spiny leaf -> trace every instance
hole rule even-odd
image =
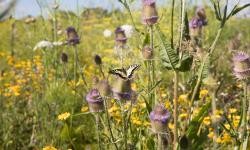
[[[162,33],[159,27],[160,26],[156,26],[156,30],[157,29],[160,40],[161,46],[162,44],[162,49],[160,49],[161,55],[161,59],[166,63],[163,63],[164,67],[166,64],[166,68],[169,69],[169,65],[173,71],[174,69],[175,71],[176,67],[177,63],[178,65],[179,60],[178,55],[174,49],[172,49],[170,43],[167,42],[166,39],[165,35]]]
[[[190,55],[186,53],[183,53],[182,61],[181,59],[179,63],[177,66],[178,66],[178,70],[182,72],[185,72],[190,70],[192,65],[193,60],[193,56]]]

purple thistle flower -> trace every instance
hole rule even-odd
[[[118,100],[130,100],[132,96],[132,91],[126,92],[120,92],[113,90],[113,97]]]
[[[170,116],[170,112],[161,104],[157,104],[159,105],[156,105],[154,109],[150,114],[150,120],[153,121],[158,121],[164,124],[167,124],[168,120],[169,120],[171,115]]]
[[[244,52],[238,52],[234,55],[233,60],[234,67],[233,69],[233,73],[236,77],[237,78],[241,80],[244,79],[248,78],[250,75],[250,58],[248,54]]]
[[[77,33],[75,28],[73,27],[68,27],[66,30],[67,36],[67,40],[68,44],[72,45],[76,45],[80,43],[80,39]]]
[[[97,89],[93,89],[87,94],[86,99],[89,105],[90,111],[93,112],[98,112],[103,111],[104,107],[104,103],[102,102],[104,102],[98,90]]]
[[[142,0],[143,5],[151,5],[155,4],[155,1],[157,0]]]
[[[151,124],[153,131],[157,133],[160,132],[166,132],[168,127],[167,125],[171,115],[170,116],[170,112],[161,104],[157,104],[154,108],[154,110],[150,113],[149,118],[150,118]]]
[[[157,23],[158,19],[158,14],[156,8],[155,0],[143,0],[143,4],[142,17],[142,23],[146,25],[152,25],[156,23]]]
[[[116,45],[119,46],[124,46],[125,45],[127,41],[127,36],[126,38],[125,32],[121,27],[117,27],[115,31],[115,37]]]
[[[203,19],[200,19],[196,17],[194,17],[189,23],[189,27],[194,29],[197,28],[201,28],[203,26],[207,25],[207,21]]]

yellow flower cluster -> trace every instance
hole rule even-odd
[[[64,112],[66,113],[63,113],[59,115],[58,116],[58,120],[65,120],[69,117],[70,117],[71,114],[68,112]]]
[[[57,150],[55,147],[51,146],[47,146],[42,149],[44,150]]]

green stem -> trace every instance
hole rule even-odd
[[[124,105],[126,103],[121,102],[119,103],[120,105],[122,117],[123,129],[123,137],[124,149],[127,150],[128,150],[127,135],[127,124],[126,120],[127,122],[126,117]]]
[[[158,133],[157,136],[157,140],[158,144],[157,148],[158,150],[162,150],[163,149],[162,142],[162,138],[160,133]]]
[[[171,46],[172,50],[174,47],[174,40],[173,42],[174,38],[173,40],[174,36],[174,14],[175,0],[172,0],[171,14]]]
[[[78,61],[77,56],[78,58],[77,50],[77,46],[74,46],[74,83],[75,97],[76,99],[77,87],[76,88],[77,81],[77,69]]]
[[[98,135],[97,137],[98,139],[98,144],[99,150],[103,149],[101,147],[100,135],[100,131],[99,130],[100,128],[99,123],[99,118],[100,120],[99,116],[100,118],[99,114],[95,114],[96,127],[96,131]]]
[[[109,118],[108,108],[106,98],[104,98],[105,107],[105,111],[107,119],[108,129],[110,133],[111,139],[113,141],[111,141],[114,145],[116,149],[117,150],[118,150],[118,147],[116,143],[115,144],[115,139],[111,128],[111,124]]]
[[[150,88],[151,88],[154,86],[155,82],[155,65],[154,60],[150,60],[149,62],[150,66],[149,64],[150,77],[149,75],[150,80],[151,84],[150,82]],[[153,30],[153,26],[151,25],[149,29],[150,31],[149,30],[150,34],[150,47],[154,52],[154,39]],[[156,97],[155,99],[156,94],[156,90],[154,88],[154,92],[152,92],[151,97],[151,102],[155,102],[153,103],[156,104]]]
[[[173,148],[176,149],[177,149],[178,137],[178,73],[176,70],[174,73],[174,139]]]

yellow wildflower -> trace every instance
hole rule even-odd
[[[203,124],[207,125],[208,127],[211,123],[211,118],[209,117],[205,117],[203,120]]]
[[[181,113],[179,116],[180,119],[186,119],[188,116],[188,114],[186,113]]]
[[[58,116],[58,120],[66,120],[70,115],[70,113],[68,112],[64,112],[66,113],[63,113],[59,115]]]
[[[85,106],[81,108],[81,112],[88,112],[89,108],[86,106]]]
[[[208,92],[208,90],[204,89],[200,91],[200,93],[199,97],[201,98],[207,96]]]
[[[237,112],[237,109],[235,108],[231,108],[230,107],[229,112],[232,114]]]
[[[170,109],[171,105],[170,101],[168,99],[165,103],[165,107],[168,109]]]
[[[51,146],[47,146],[42,149],[44,150],[57,150],[55,147]]]
[[[207,134],[208,138],[213,139],[214,135],[214,132],[212,131],[210,131],[208,135]]]

